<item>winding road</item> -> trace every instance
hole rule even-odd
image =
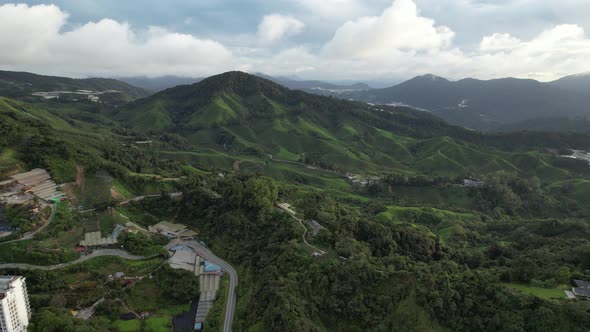
[[[142,260],[150,257],[131,255],[126,251],[118,249],[103,249],[101,250],[97,250],[88,255],[84,256],[72,261],[65,263],[54,265],[49,265],[45,266],[39,265],[35,265],[16,263],[12,263],[0,264],[0,269],[7,268],[27,269],[30,270],[34,269],[45,270],[54,270],[78,264],[93,258],[105,256],[114,256],[130,260]]]
[[[321,255],[327,254],[326,253],[326,252],[312,245],[308,242],[306,238],[306,234],[308,233],[308,229],[304,224],[302,219],[298,218],[295,216],[291,215],[291,217],[298,221],[299,223],[304,229],[305,230],[302,236],[302,237],[304,244],[311,248]]]
[[[46,223],[34,231],[32,232],[25,233],[21,238],[9,241],[3,242],[0,243],[0,245],[1,245],[18,242],[21,241],[30,240],[34,238],[34,236],[42,231],[50,225],[54,218],[57,210],[55,205],[50,204],[48,205],[51,209],[51,213]]]

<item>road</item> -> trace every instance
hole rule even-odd
[[[225,314],[223,329],[224,332],[231,332],[235,313],[236,299],[235,289],[236,289],[238,282],[238,276],[236,270],[231,265],[215,255],[208,249],[196,241],[192,240],[189,241],[175,240],[168,245],[168,248],[178,244],[187,246],[191,248],[200,256],[206,260],[220,266],[224,272],[228,274],[230,279]]]
[[[118,204],[121,205],[125,205],[133,201],[140,201],[146,198],[160,197],[163,195],[161,194],[153,194],[151,195],[147,195],[134,197],[123,201]],[[166,193],[172,198],[177,198],[182,196],[184,194],[181,192],[175,192],[173,193]]]
[[[34,236],[42,231],[50,225],[54,218],[57,210],[55,205],[54,204],[50,204],[48,205],[51,209],[51,213],[46,223],[34,231],[23,234],[21,238],[5,242],[0,243],[2,245],[21,241],[30,240],[34,238]]]
[[[326,253],[326,252],[312,245],[308,242],[306,238],[306,234],[308,233],[308,229],[304,224],[302,219],[298,218],[295,216],[291,215],[292,217],[293,218],[299,222],[299,223],[304,229],[305,230],[302,236],[303,242],[309,247],[313,249],[321,255],[327,254]]]
[[[148,257],[132,255],[126,251],[117,249],[104,249],[102,250],[97,250],[88,255],[79,258],[73,261],[61,264],[44,266],[27,264],[15,263],[0,264],[0,269],[8,268],[25,269],[29,270],[33,269],[48,270],[54,270],[78,264],[90,259],[97,257],[106,256],[114,256],[130,260],[140,260],[148,258]]]

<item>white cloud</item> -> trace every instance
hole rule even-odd
[[[413,0],[395,0],[378,15],[358,17],[341,24],[323,45],[300,44],[284,49],[282,40],[302,32],[305,24],[292,17],[274,14],[264,17],[256,34],[233,35],[224,39],[228,47],[214,40],[175,32],[159,27],[152,27],[139,30],[126,23],[107,18],[75,26],[68,22],[68,14],[54,5],[0,5],[0,65],[5,69],[24,70],[42,73],[77,76],[172,75],[202,76],[235,69],[280,75],[297,73],[299,77],[323,79],[383,80],[432,73],[451,78],[475,77],[483,79],[510,76],[550,80],[563,75],[590,71],[590,40],[581,25],[569,24],[555,25],[526,35],[492,31],[481,35],[469,45],[457,44],[454,31],[420,11]],[[329,11],[326,2],[332,6],[341,3],[347,9],[333,8],[344,12],[362,5],[360,0],[329,0],[325,2],[302,0],[292,0],[310,5],[317,3],[318,11]],[[464,4],[472,0],[459,0]]]
[[[492,35],[484,37],[480,44],[480,49],[484,51],[503,51],[513,49],[518,46],[521,42],[518,38],[513,37],[509,34],[503,33],[496,33]]]
[[[346,17],[355,16],[366,10],[362,0],[357,0],[292,0],[294,1],[308,10],[313,15],[324,17]]]
[[[586,36],[583,28],[576,25],[559,25],[542,32],[535,37],[527,41],[522,41],[507,34],[496,34],[484,37],[480,45],[480,53],[471,56],[479,67],[480,76],[488,77],[509,76],[527,77],[542,80],[550,80],[569,74],[588,71],[589,66],[586,59],[590,58],[590,40]]]
[[[420,51],[437,50],[448,47],[451,43],[454,33],[451,29],[445,26],[436,26],[434,20],[420,16],[415,3],[411,0],[397,0],[379,16],[371,16],[363,17],[347,22],[337,30],[332,40],[330,40],[324,48],[324,52],[329,56],[350,58],[383,57],[402,51]]]
[[[212,74],[228,67],[232,56],[231,52],[221,44],[213,40],[197,38],[191,35],[172,32],[162,28],[153,27],[145,31],[134,31],[129,24],[106,19],[78,26],[69,31],[62,31],[66,25],[68,15],[55,6],[38,5],[34,6],[8,4],[0,6],[0,54],[0,63],[13,69],[44,68],[46,73],[50,67],[51,72],[74,75],[126,75],[143,74],[152,75],[175,74],[191,75]]]
[[[257,35],[262,43],[269,44],[280,40],[286,37],[297,35],[302,32],[305,26],[304,23],[291,16],[287,16],[279,14],[272,14],[264,16],[262,21],[259,25]]]

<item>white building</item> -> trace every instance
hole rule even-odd
[[[31,314],[29,299],[26,287],[25,278],[20,276],[0,276],[0,332],[26,332]]]

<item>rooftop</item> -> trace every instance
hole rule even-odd
[[[10,286],[12,283],[20,278],[24,278],[20,276],[0,276],[0,290],[7,290],[11,288]]]

